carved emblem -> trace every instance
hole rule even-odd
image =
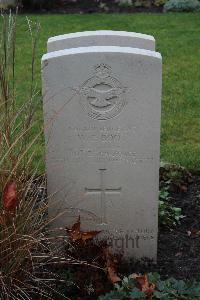
[[[95,74],[90,78],[83,83],[79,90],[80,99],[80,103],[86,112],[87,112],[88,116],[96,120],[107,120],[112,118],[118,115],[126,104],[125,96],[126,88],[122,86],[118,79],[117,79],[112,76],[112,72],[111,67],[105,64],[100,64],[95,67]]]

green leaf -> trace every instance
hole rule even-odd
[[[154,283],[158,282],[160,279],[160,275],[158,273],[154,272],[155,273],[150,273],[148,274],[148,278],[149,282]]]
[[[153,295],[153,299],[155,299],[156,296],[156,299],[169,300],[170,300],[169,294],[167,293],[160,292],[158,291],[154,291]]]
[[[176,212],[181,213],[182,209],[177,207],[175,207],[172,209]]]
[[[143,299],[145,296],[145,294],[137,288],[136,288],[132,289],[132,290],[130,294],[131,299]]]
[[[156,287],[159,291],[163,291],[166,285],[165,282],[161,281],[159,281],[156,283]]]

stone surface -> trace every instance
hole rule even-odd
[[[161,57],[159,53],[151,51],[124,47],[111,47],[83,47],[49,53],[43,56],[42,63],[43,92],[46,146],[46,161],[48,184],[48,193],[50,197],[50,215],[54,216],[59,212],[64,214],[56,222],[55,226],[72,226],[80,215],[83,230],[104,230],[100,237],[107,238],[116,251],[123,252],[126,257],[147,257],[156,259],[157,245],[158,190],[159,172],[160,122],[161,72]]]
[[[80,47],[95,46],[118,46],[138,48],[150,50],[155,50],[155,41],[154,37],[149,35],[131,32],[120,31],[102,30],[97,31],[91,31],[72,33],[53,37],[48,40],[47,46],[48,52],[50,52],[67,49],[72,48]]]

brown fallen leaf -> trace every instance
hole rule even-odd
[[[180,187],[179,187],[181,192],[186,193],[188,189],[189,188],[185,185],[180,185]]]
[[[81,238],[84,242],[88,240],[92,239],[100,233],[102,231],[89,231],[87,232],[82,232],[82,234]]]
[[[106,262],[106,267],[107,271],[108,279],[114,284],[121,281],[121,278],[118,276],[117,271],[117,267],[115,259],[113,255],[110,251],[109,247],[106,247],[103,252],[104,252],[104,254]]]
[[[89,231],[87,232],[81,231],[81,226],[80,215],[77,221],[72,227],[71,229],[67,229],[67,233],[72,241],[74,242],[78,241],[85,242],[93,238],[101,232],[102,231]]]
[[[188,231],[187,232],[188,236],[195,237],[193,236],[200,237],[200,229],[192,229]]]
[[[147,274],[143,275],[143,276],[135,274],[134,274],[133,278],[134,278],[137,284],[137,286],[147,297],[151,297],[155,288],[155,284],[151,283],[148,281],[148,277]]]
[[[116,270],[111,266],[112,267],[107,267],[108,277],[113,284],[114,284],[121,281],[121,279],[117,274]]]
[[[80,240],[81,239],[80,224],[80,217],[79,215],[78,221],[73,225],[71,229],[67,229],[67,231],[71,240],[74,241]]]

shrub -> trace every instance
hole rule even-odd
[[[22,84],[23,78],[17,78],[17,61],[16,56],[17,49],[16,45],[17,21],[16,17],[2,15],[1,20],[0,43],[0,149],[0,281],[0,298],[12,300],[19,299],[50,299],[49,294],[49,288],[48,279],[53,276],[43,270],[47,267],[47,262],[59,262],[58,255],[52,250],[46,226],[49,221],[46,216],[48,207],[43,195],[39,186],[43,186],[45,191],[45,184],[42,185],[43,178],[39,181],[36,177],[37,170],[33,169],[32,162],[36,157],[35,152],[34,145],[37,140],[41,138],[42,129],[37,132],[33,130],[38,121],[35,114],[37,102],[34,78],[36,48],[39,30],[39,26],[37,23],[34,28],[29,20],[28,23],[31,36],[30,48],[32,53],[30,61],[30,69],[27,63],[26,67],[28,69],[27,80],[27,88],[25,101],[19,93],[19,89],[18,84]]]
[[[113,290],[109,293],[105,295],[100,297],[99,300],[117,300],[140,299],[140,300],[145,299],[159,300],[160,299],[173,300],[177,299],[198,300],[200,296],[200,283],[194,282],[193,283],[188,281],[178,280],[172,278],[165,280],[161,280],[159,274],[155,273],[151,273],[147,275],[148,280],[146,283],[144,280],[145,276],[140,277],[144,281],[142,286],[138,289],[138,282],[135,281],[132,276],[124,278],[121,284],[116,284]],[[148,292],[151,291],[151,293]]]
[[[109,8],[106,3],[100,2],[99,4],[99,8],[103,11],[108,12],[109,10]]]
[[[137,0],[134,2],[134,6],[137,7],[151,7],[152,3],[152,1],[148,0]]]
[[[165,12],[170,11],[180,12],[183,11],[192,12],[196,12],[200,11],[200,2],[197,0],[169,0],[164,6],[164,10]]]
[[[9,8],[15,7],[16,3],[16,1],[14,0],[1,0],[0,3],[0,8],[6,9]]]
[[[118,6],[126,8],[131,7],[148,7],[146,8],[153,6],[153,5],[159,7],[159,6],[163,6],[166,2],[168,0],[115,0],[115,4],[116,2],[118,5]]]
[[[131,0],[116,0],[116,4],[117,2],[118,6],[123,7],[129,7],[133,5],[133,1]]]
[[[160,7],[158,6],[163,6],[167,1],[168,0],[154,0],[154,5]]]
[[[55,0],[19,0],[19,3],[23,8],[28,9],[46,9],[54,7],[57,3],[59,1]]]

